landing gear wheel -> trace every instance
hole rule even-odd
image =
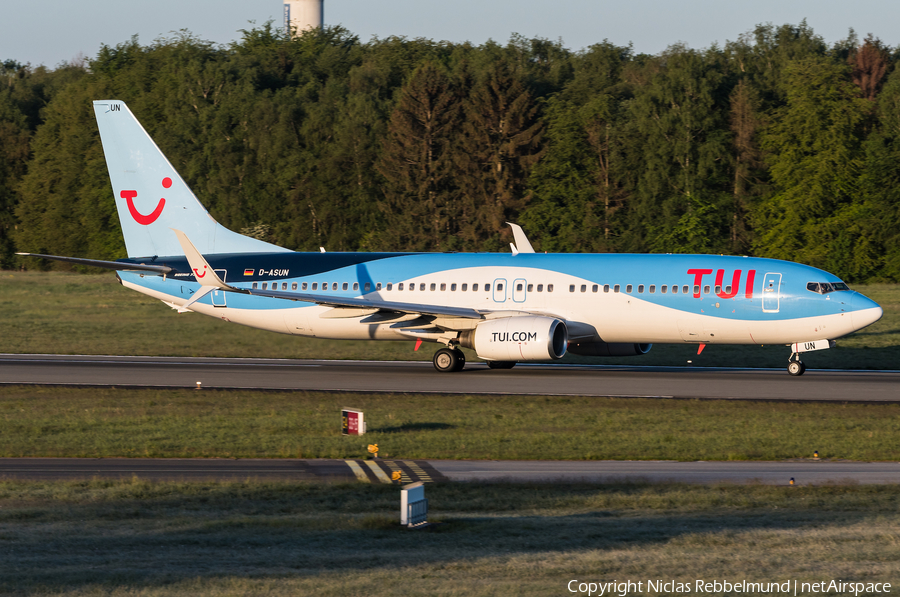
[[[489,368],[494,369],[512,369],[516,365],[516,361],[487,361]]]
[[[801,376],[805,372],[806,368],[805,364],[801,361],[797,360],[789,362],[787,369],[789,374],[793,376]]]
[[[433,358],[433,363],[436,370],[442,372],[453,372],[461,370],[465,364],[465,356],[459,349],[442,348],[436,352]]]

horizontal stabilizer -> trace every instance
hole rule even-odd
[[[147,271],[162,274],[167,274],[173,271],[171,267],[160,265],[138,264],[113,261],[109,261],[39,254],[25,253],[18,252],[17,255],[34,257],[88,266],[121,271]]]

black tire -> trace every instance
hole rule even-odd
[[[487,361],[489,368],[494,369],[512,369],[516,365],[516,361]]]
[[[458,360],[457,365],[454,371],[461,371],[465,367],[466,361],[465,353],[457,348],[453,349],[456,354]]]
[[[459,352],[448,348],[442,348],[436,352],[433,358],[433,363],[436,370],[440,372],[452,372],[456,371],[460,368],[459,357]]]
[[[802,376],[806,369],[805,364],[800,361],[791,361],[788,365],[787,369],[789,374],[792,376]]]

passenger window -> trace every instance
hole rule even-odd
[[[527,287],[527,292],[532,292],[533,286],[533,284],[528,284]]]
[[[347,284],[346,282],[342,284],[342,290],[346,291],[347,289],[348,291],[348,282]]]
[[[516,290],[519,292],[521,292],[523,289],[523,284],[519,283],[521,284],[517,284],[517,286]]]
[[[359,283],[354,281],[352,289],[355,291],[358,291],[359,287]]]
[[[630,284],[626,286],[626,293],[632,293],[633,287],[634,286]]]
[[[400,291],[404,290],[404,283],[399,283],[398,286],[398,290]]]
[[[698,285],[694,285],[693,291],[694,290],[693,294],[696,295],[700,294],[700,286]]]
[[[498,292],[503,291],[503,284],[497,284],[496,287],[496,289]]]
[[[430,289],[431,291],[435,291],[436,289],[436,285],[435,283],[431,283],[430,285]]]
[[[419,290],[421,291],[425,291],[426,284],[424,283],[420,283],[420,287]],[[434,284],[433,286],[432,284],[432,290],[433,288]]]
[[[446,283],[441,283],[440,288],[441,291],[446,291]]]
[[[391,283],[387,283],[386,288],[387,291],[391,291],[393,286],[393,284]]]
[[[543,284],[538,284],[537,287],[537,292],[543,292]]]
[[[291,284],[291,289],[292,291],[296,291],[298,287],[298,284],[295,282]]]
[[[252,289],[257,289],[257,284],[258,283],[254,282],[252,284]]]
[[[321,287],[322,291],[327,291],[328,289],[328,284],[327,282],[323,282]]]
[[[547,287],[547,292],[553,292],[554,288],[554,285],[552,284],[548,284]]]
[[[371,290],[371,283],[367,282],[364,285],[364,291],[368,292],[369,291]]]
[[[716,285],[715,288],[715,292],[716,294],[720,294],[721,292],[721,287],[720,285]]]
[[[677,294],[678,292],[678,287],[677,285],[673,285],[672,288],[672,292],[673,294]]]
[[[457,285],[458,284],[452,283],[450,288],[451,292],[458,290],[457,289]]]
[[[687,294],[689,291],[689,287],[688,285],[684,285],[682,288],[682,292],[683,294]],[[699,291],[699,287],[697,290]]]
[[[478,291],[478,287],[479,285],[477,283],[472,285],[472,290],[473,292]]]
[[[264,282],[261,289],[266,290],[268,286],[268,283]]]
[[[410,291],[414,291],[416,287],[415,283],[410,283],[409,285],[409,289]]]
[[[283,290],[287,290],[287,284],[288,283],[284,282],[281,285],[281,289]]]
[[[604,293],[608,293],[610,290],[610,285],[606,284],[608,285],[604,285],[603,289],[604,291]]]
[[[485,292],[489,292],[490,290],[490,284],[485,284],[484,286],[484,290]]]
[[[619,293],[620,291],[620,286],[619,284],[615,284],[613,288],[614,293]]]
[[[581,285],[580,291],[583,293],[586,292],[587,288],[587,286],[585,285]]]
[[[338,287],[338,283],[334,282],[333,284],[332,282],[332,289],[333,291],[337,291]]]
[[[650,285],[649,288],[649,293],[653,294],[656,290],[656,286],[654,285]]]
[[[710,294],[710,286],[708,285],[704,287],[704,294]]]
[[[380,283],[376,283],[375,289],[377,290],[375,291],[380,291],[382,288],[382,284]]]
[[[306,291],[308,288],[308,284],[305,282],[304,281],[301,285],[301,290]]]
[[[599,289],[599,285],[594,284],[593,286],[592,284],[592,291],[593,293],[597,293]]]
[[[644,285],[639,285],[638,288],[638,293],[641,294],[644,292]]]
[[[467,283],[463,283],[462,285],[461,283],[461,291],[465,292],[466,290],[467,292]]]
[[[661,292],[662,294],[666,294],[668,289],[667,285],[662,285],[661,288]]]
[[[731,294],[732,288],[731,284],[725,287],[725,294]]]
[[[574,293],[575,291],[575,285],[573,284],[569,286],[569,291],[570,293]]]
[[[318,284],[319,283],[312,283],[312,290],[317,290]]]

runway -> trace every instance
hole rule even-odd
[[[437,373],[429,362],[398,362],[105,356],[36,355],[0,355],[0,384],[34,384],[136,387],[194,388],[199,381],[203,388],[239,389],[470,394],[506,394],[766,400],[876,402],[900,402],[900,371],[854,371],[808,370],[804,376],[795,378],[780,369],[641,367],[590,365],[519,365],[511,370],[490,370],[482,363],[469,363],[463,372],[448,374]]]
[[[677,482],[697,484],[723,483],[752,483],[787,485],[794,479],[796,485],[851,484],[895,484],[900,482],[900,463],[831,461],[732,462],[616,461],[483,461],[421,460],[257,459],[238,460],[218,459],[166,459],[0,458],[0,479],[38,480],[129,479],[191,481],[242,481],[247,479],[298,481],[332,481],[405,484],[410,482],[479,481],[600,483],[621,482]]]

